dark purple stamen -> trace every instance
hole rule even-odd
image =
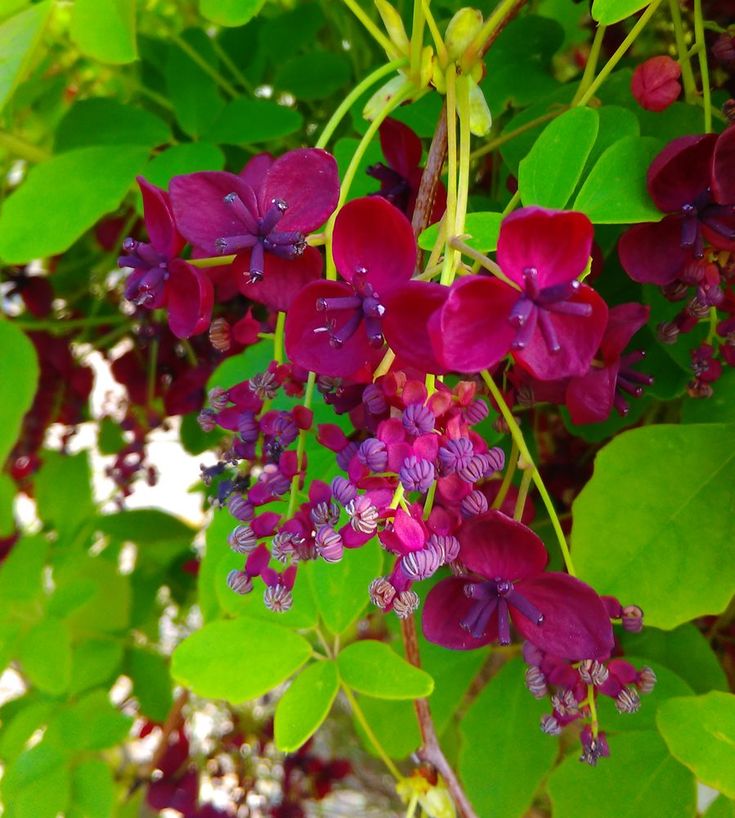
[[[329,332],[330,344],[333,348],[339,348],[353,336],[363,322],[369,342],[374,347],[381,347],[384,340],[382,332],[381,320],[385,311],[378,294],[367,280],[367,270],[358,267],[351,283],[355,295],[330,298],[319,298],[316,302],[316,310],[327,314],[323,327],[316,329],[315,332]],[[336,320],[330,313],[348,311],[353,312],[338,330]]]
[[[561,347],[550,313],[557,313],[585,317],[592,315],[592,305],[569,300],[579,292],[581,285],[577,280],[540,289],[538,285],[538,271],[532,267],[524,269],[525,290],[516,302],[511,311],[509,321],[518,330],[511,346],[515,350],[521,351],[526,348],[538,325],[547,348],[551,354],[557,354]]]
[[[122,267],[131,267],[136,271],[127,278],[124,295],[126,299],[140,306],[153,306],[162,299],[164,285],[169,276],[168,261],[166,257],[155,250],[151,244],[140,242],[129,237],[124,240],[122,245],[125,255],[118,257],[118,265]]]
[[[654,377],[637,371],[632,368],[634,364],[638,363],[646,357],[646,353],[640,349],[631,352],[621,359],[616,381],[613,402],[616,409],[621,416],[626,416],[630,408],[622,393],[638,398],[642,396],[644,392],[643,386],[651,386],[654,382]]]
[[[545,617],[529,600],[516,590],[511,580],[498,579],[467,584],[464,589],[465,595],[476,602],[460,623],[461,627],[469,632],[476,639],[482,638],[493,614],[497,609],[498,617],[498,642],[503,645],[510,644],[510,620],[509,609],[514,608],[522,615],[537,625],[541,625]]]
[[[692,248],[694,257],[698,259],[704,257],[704,241],[701,231],[702,224],[730,241],[735,238],[735,228],[723,221],[722,218],[735,218],[735,206],[718,204],[714,200],[709,186],[705,191],[699,194],[693,202],[685,204],[681,209],[683,218],[681,230],[681,246]]]
[[[377,163],[367,168],[366,173],[380,182],[381,186],[380,192],[372,195],[379,195],[389,201],[400,209],[405,211],[408,205],[411,189],[409,181],[396,171],[382,163]]]

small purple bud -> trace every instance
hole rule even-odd
[[[385,443],[375,438],[369,438],[360,444],[357,454],[361,463],[374,472],[381,472],[385,470],[388,460],[388,455]]]
[[[467,464],[457,469],[457,475],[464,481],[471,484],[477,483],[483,478],[489,465],[486,461],[483,455],[473,455]]]
[[[474,399],[464,410],[464,414],[468,422],[472,425],[480,424],[489,414],[489,410],[486,402],[481,399]]]
[[[238,526],[232,531],[228,538],[228,543],[232,549],[238,553],[244,554],[248,554],[255,550],[257,546],[257,538],[252,528],[248,524]]]
[[[576,715],[579,711],[578,703],[573,691],[567,687],[558,691],[552,696],[551,701],[554,710],[563,717]]]
[[[295,543],[297,539],[301,539],[294,532],[282,531],[274,535],[272,541],[271,551],[273,558],[281,562],[285,562],[295,555]]]
[[[388,406],[382,391],[379,387],[374,384],[370,384],[363,390],[362,401],[363,405],[369,414],[378,416],[382,415],[388,411]]]
[[[332,480],[331,489],[333,498],[344,506],[346,506],[356,498],[357,494],[357,488],[347,479],[338,475]]]
[[[580,734],[580,739],[583,750],[580,761],[595,767],[600,757],[607,757],[610,753],[606,737],[604,732],[599,732],[596,738],[593,734],[590,725],[585,725]]]
[[[338,562],[342,559],[344,548],[341,536],[334,529],[329,526],[322,526],[316,533],[315,540],[317,553],[328,563],[334,563]]]
[[[638,692],[635,688],[628,687],[621,690],[618,694],[615,700],[615,706],[619,713],[630,714],[637,712],[640,707],[640,698]]]
[[[379,517],[379,511],[367,495],[362,495],[357,497],[347,505],[346,511],[350,516],[350,525],[356,531],[366,534],[373,534],[377,529]]]
[[[484,456],[488,465],[488,472],[487,470],[484,477],[489,477],[494,473],[503,469],[505,465],[505,452],[499,447],[492,447]]]
[[[675,343],[680,333],[680,329],[676,323],[672,321],[673,322],[662,322],[657,326],[656,333],[657,339],[662,343],[670,345]]]
[[[396,590],[386,577],[378,577],[371,582],[369,588],[369,596],[371,601],[374,605],[382,610],[386,610],[396,595]]]
[[[253,587],[251,578],[243,571],[233,570],[229,572],[227,579],[227,584],[230,589],[235,592],[242,595],[250,593]]]
[[[413,581],[417,581],[425,579],[433,575],[442,564],[440,552],[431,548],[425,548],[420,550],[411,552],[405,555],[401,559],[401,568],[407,577]]]
[[[644,615],[642,609],[634,605],[629,606],[624,606],[622,614],[622,625],[625,630],[634,633],[642,632],[643,626],[643,617]]]
[[[445,474],[451,474],[456,472],[461,468],[468,464],[473,455],[473,443],[467,438],[450,439],[446,444],[439,448],[438,455],[440,463]]]
[[[639,673],[637,681],[640,692],[646,694],[651,693],[657,683],[657,678],[655,673],[651,667],[644,666]]]
[[[347,445],[337,454],[336,459],[338,465],[343,471],[347,471],[351,460],[358,451],[358,447],[357,443],[353,441],[349,441]]]
[[[399,478],[403,486],[406,491],[417,491],[423,493],[427,491],[434,481],[435,477],[435,470],[433,464],[428,460],[414,456],[409,456],[404,460],[399,472]]]
[[[601,686],[607,679],[609,675],[609,671],[603,664],[596,660],[583,660],[578,667],[578,672],[581,679],[585,684],[591,684],[597,687]]]
[[[215,411],[219,412],[225,409],[229,401],[227,390],[220,387],[216,387],[208,392],[208,401],[210,405]]]
[[[463,517],[467,518],[479,515],[484,513],[488,510],[489,506],[487,499],[483,493],[478,490],[474,490],[463,499],[460,505],[460,509]]]
[[[418,436],[422,434],[427,434],[433,431],[436,420],[435,416],[429,408],[420,403],[416,403],[408,405],[402,414],[402,422],[404,427],[409,434],[413,436]]]
[[[258,439],[259,431],[259,423],[253,412],[245,411],[238,417],[238,430],[241,437],[244,442],[254,442]]]
[[[319,527],[327,525],[331,526],[335,526],[339,520],[340,510],[336,503],[323,501],[318,503],[311,509],[310,514],[311,519],[315,526]]]
[[[458,558],[460,547],[460,543],[458,539],[451,535],[441,535],[433,534],[428,538],[427,546],[437,550],[440,553],[442,564],[450,563]]]
[[[270,610],[277,613],[283,613],[289,610],[292,606],[293,602],[293,598],[291,590],[279,583],[266,587],[264,594],[264,604]]]
[[[216,428],[217,424],[216,414],[214,410],[210,408],[203,408],[200,412],[197,418],[198,425],[199,425],[203,432],[208,433],[212,431]]]
[[[540,727],[545,734],[553,736],[557,736],[561,734],[561,727],[555,716],[548,714],[541,716]]]
[[[406,619],[419,607],[420,599],[416,593],[410,590],[399,592],[393,600],[393,609],[399,619]]]
[[[548,689],[545,676],[539,667],[531,666],[526,669],[525,678],[526,686],[535,698],[540,699],[544,698],[548,694]]]
[[[277,379],[273,373],[266,371],[265,373],[261,373],[254,376],[249,380],[249,385],[252,390],[261,400],[272,399],[277,392],[278,388]]]
[[[245,499],[241,494],[232,493],[227,502],[227,506],[230,513],[237,519],[243,522],[248,522],[253,520],[254,516],[254,509],[252,504]]]

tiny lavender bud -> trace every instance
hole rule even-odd
[[[402,422],[404,427],[409,434],[413,436],[418,436],[422,434],[427,434],[433,431],[436,419],[433,413],[429,408],[420,403],[416,403],[408,405],[402,414]]]
[[[435,549],[440,552],[442,564],[453,562],[458,557],[460,548],[460,543],[458,539],[451,535],[441,535],[433,534],[428,538],[427,546]]]
[[[428,460],[414,456],[409,456],[404,461],[399,472],[399,477],[403,486],[406,491],[411,491],[426,492],[434,481],[435,475],[435,470],[433,464]]]
[[[623,607],[622,620],[623,628],[627,631],[635,633],[642,631],[643,627],[643,611],[637,606],[632,605]]]
[[[253,587],[251,578],[243,571],[233,570],[229,572],[227,579],[227,584],[230,589],[235,592],[242,595],[250,593]]]
[[[316,549],[318,554],[328,563],[334,563],[338,562],[342,559],[344,548],[341,536],[333,528],[325,525],[318,530],[315,537]]]
[[[400,619],[404,619],[408,617],[419,607],[420,599],[416,593],[410,590],[399,592],[399,594],[393,599],[393,610]]]
[[[327,525],[332,526],[336,525],[339,519],[340,512],[339,508],[335,503],[323,501],[315,505],[310,512],[310,516],[313,522],[317,526],[322,526]]]
[[[489,506],[487,499],[483,493],[478,490],[474,490],[462,500],[460,507],[462,515],[467,518],[479,515],[484,513],[488,510]]]
[[[233,493],[229,498],[227,502],[227,506],[230,513],[237,519],[244,522],[252,521],[254,517],[254,510],[253,505],[246,500],[241,494]]]
[[[388,460],[388,453],[385,445],[382,441],[372,438],[364,441],[358,448],[357,455],[361,463],[374,472],[381,472],[386,468]]]
[[[440,552],[430,548],[425,548],[421,550],[410,552],[401,558],[401,568],[408,578],[415,581],[423,580],[433,575],[442,564],[441,556]]]
[[[608,669],[601,663],[596,660],[585,660],[580,663],[578,670],[581,680],[586,684],[591,684],[597,686],[603,685],[609,675]]]
[[[548,693],[548,688],[546,683],[546,679],[542,671],[537,666],[531,666],[526,669],[525,676],[525,682],[528,689],[536,699],[543,699]]]
[[[197,421],[201,429],[206,433],[213,431],[217,427],[216,414],[212,408],[206,408],[201,410],[197,418]]]
[[[555,736],[560,735],[561,731],[561,727],[558,721],[553,715],[546,714],[541,717],[540,728],[545,734]]]
[[[628,714],[636,712],[640,706],[640,698],[638,692],[633,688],[624,688],[617,696],[615,700],[615,705],[618,712]]]
[[[282,613],[287,611],[292,607],[293,601],[292,593],[288,588],[278,582],[276,585],[266,587],[264,594],[264,604],[270,610],[277,613]]]
[[[387,609],[396,595],[396,590],[386,577],[378,577],[372,581],[369,587],[369,596],[372,603],[377,607],[383,610]]]
[[[216,387],[208,392],[208,401],[210,405],[215,411],[219,412],[225,409],[229,401],[227,390],[223,389],[220,387]]]
[[[638,686],[641,693],[648,694],[654,689],[657,679],[656,675],[652,668],[646,666],[641,669],[638,676]]]
[[[482,455],[474,455],[467,463],[457,470],[457,475],[464,481],[468,483],[473,484],[482,479],[488,466]]]
[[[379,516],[379,512],[376,506],[372,503],[367,495],[360,495],[350,502],[346,508],[347,513],[350,515],[350,525],[356,531],[366,534],[373,534],[377,529]]]
[[[259,431],[259,423],[253,412],[245,411],[238,417],[238,430],[241,437],[244,442],[254,442],[258,439]]]
[[[374,384],[369,384],[365,389],[362,396],[362,402],[367,411],[373,415],[381,415],[388,411],[388,406],[381,389]]]
[[[345,506],[351,503],[357,496],[357,488],[346,478],[339,476],[333,479],[331,486],[332,496],[340,503]]]
[[[475,425],[483,421],[489,415],[489,410],[485,401],[480,399],[475,399],[464,409],[464,413],[467,420],[471,425]]]
[[[457,438],[449,441],[439,449],[438,455],[441,466],[445,474],[450,474],[454,473],[469,463],[473,455],[473,443],[467,438]]]
[[[257,546],[257,539],[253,530],[249,525],[242,525],[236,527],[231,533],[228,538],[228,543],[233,550],[242,554],[250,554]]]
[[[578,703],[573,691],[568,688],[556,692],[551,699],[553,709],[562,716],[576,715],[579,711]]]

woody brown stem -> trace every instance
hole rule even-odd
[[[422,739],[422,746],[417,754],[421,759],[434,767],[444,780],[461,818],[478,818],[476,813],[465,793],[459,780],[441,749],[431,715],[429,702],[423,698],[414,700],[415,709]],[[417,668],[421,667],[415,620],[413,615],[401,620],[401,628],[407,660]]]
[[[163,726],[159,743],[149,764],[147,765],[145,774],[147,779],[154,772],[168,748],[170,736],[181,727],[184,721],[183,710],[189,699],[189,690],[182,689],[175,700]]]
[[[428,155],[426,165],[423,172],[412,219],[414,233],[417,237],[429,225],[439,180],[446,156],[447,146],[447,126],[446,105],[444,105],[435,129]]]

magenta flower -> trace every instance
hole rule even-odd
[[[213,288],[206,272],[196,268],[177,257],[185,243],[174,223],[169,197],[166,192],[150,184],[141,177],[137,177],[143,200],[145,225],[150,238],[149,244],[126,237],[123,243],[123,253],[118,260],[119,266],[133,269],[125,284],[125,297],[136,304],[150,309],[167,308],[169,327],[178,338],[186,338],[204,331],[209,326],[213,301]]]
[[[201,172],[175,177],[170,186],[174,214],[181,233],[198,252],[210,256],[236,253],[237,257],[233,270],[237,274],[239,290],[246,296],[279,310],[287,309],[294,294],[308,282],[317,278],[321,271],[321,257],[317,250],[306,245],[306,234],[320,227],[332,213],[338,201],[339,183],[336,162],[326,151],[315,149],[299,149],[287,153],[274,161],[264,154],[254,157],[239,176],[225,172]]]
[[[581,213],[555,211],[530,206],[511,214],[502,222],[496,258],[502,270],[515,287],[495,278],[484,276],[467,276],[454,283],[444,305],[431,319],[432,336],[438,358],[449,368],[464,372],[476,372],[495,365],[510,352],[521,367],[542,381],[585,374],[604,334],[608,308],[595,290],[577,281],[588,263],[594,231],[589,219]]]
[[[611,308],[608,317],[608,323],[600,345],[600,363],[594,362],[587,373],[580,377],[571,378],[567,385],[565,401],[574,423],[579,424],[600,422],[606,420],[614,406],[621,415],[626,415],[630,409],[622,394],[639,398],[643,393],[643,386],[653,384],[653,378],[633,369],[632,365],[644,357],[644,352],[632,352],[624,357],[622,353],[632,337],[647,321],[650,308],[636,303],[628,303]]]
[[[635,225],[625,232],[619,241],[618,250],[621,264],[630,277],[637,282],[664,286],[679,278],[690,261],[704,257],[704,240],[718,249],[735,251],[735,128],[731,127],[719,135],[684,136],[674,140],[661,151],[649,167],[647,178],[648,191],[657,207],[667,215],[662,221]]]
[[[466,520],[459,532],[460,549],[459,560],[466,568],[469,574],[443,579],[430,591],[423,609],[423,631],[428,640],[452,649],[473,649],[495,642],[510,644],[510,622],[523,637],[544,651],[572,660],[603,658],[609,655],[613,647],[612,627],[604,604],[592,588],[575,578],[562,573],[544,572],[549,557],[540,539],[527,527],[497,510]]]
[[[423,172],[420,166],[423,150],[421,140],[409,127],[397,120],[388,117],[381,125],[379,131],[381,148],[387,164],[379,163],[369,167],[366,173],[380,182],[381,188],[377,194],[391,202],[410,218],[413,214]],[[446,189],[440,180],[436,188],[430,219],[432,223],[440,219],[446,208]]]
[[[427,337],[426,319],[437,306],[435,287],[421,288],[422,282],[409,282],[415,270],[417,250],[411,225],[403,214],[386,200],[375,197],[365,197],[348,202],[339,213],[334,226],[333,253],[336,267],[343,281],[313,281],[297,295],[288,311],[286,323],[286,347],[290,358],[301,366],[327,376],[350,376],[366,365],[374,365],[380,359],[385,338],[394,350],[411,355],[417,340],[401,324],[404,320],[413,326],[421,322],[402,310],[401,305],[407,291],[413,295],[416,314],[424,317],[422,335]]]

